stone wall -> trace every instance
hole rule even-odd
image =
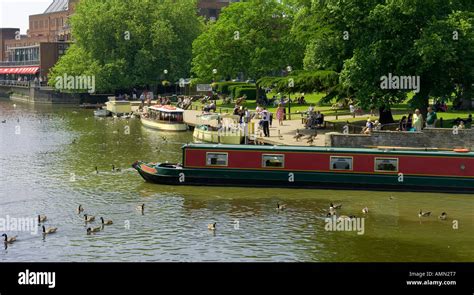
[[[411,147],[448,148],[446,149],[459,148],[469,148],[474,150],[474,129],[458,130],[458,134],[453,134],[453,129],[445,128],[434,128],[432,129],[425,129],[421,132],[409,132],[387,131],[374,131],[371,135],[355,134],[343,134],[334,132],[326,133],[325,145],[335,147],[353,147],[355,148],[371,146],[386,146]]]

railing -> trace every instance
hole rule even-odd
[[[0,66],[36,66],[40,65],[40,61],[38,60],[31,60],[29,61],[0,61]]]
[[[47,83],[43,81],[41,83],[33,81],[26,81],[8,80],[0,80],[0,86],[8,86],[23,87],[28,88],[34,86],[39,87],[43,87],[47,86]]]

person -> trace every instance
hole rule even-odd
[[[317,127],[321,127],[323,125],[324,121],[324,115],[319,111],[317,111],[316,116],[316,121]]]
[[[428,107],[428,111],[426,121],[426,127],[429,128],[435,128],[435,125],[437,120],[437,116],[436,112],[433,111],[432,107]]]
[[[265,138],[270,136],[269,125],[270,118],[270,114],[266,109],[264,106],[262,113],[261,111],[262,117],[262,125]]]
[[[278,108],[276,112],[276,116],[279,122],[280,127],[283,123],[284,113],[282,104],[280,103],[278,106]]]
[[[413,116],[413,125],[414,131],[422,131],[423,127],[423,117],[419,109],[417,109],[416,108],[415,113]]]
[[[349,109],[352,116],[355,117],[355,108],[353,104],[352,103],[349,105]]]
[[[374,123],[373,128],[374,131],[380,131],[382,128],[382,124],[378,122],[380,121],[376,120]]]
[[[373,124],[370,118],[366,120],[368,121],[367,122],[365,127],[362,131],[361,133],[365,134],[369,134],[371,133],[373,128]]]
[[[399,126],[397,131],[407,131],[407,116],[403,116],[399,122]]]
[[[411,113],[409,113],[407,119],[406,127],[406,131],[412,131],[413,125],[413,114]]]
[[[261,115],[260,114],[262,111],[263,110],[261,106],[259,105],[261,104],[257,104],[256,111],[257,115]]]
[[[471,128],[472,122],[472,114],[469,114],[468,117],[465,122],[468,128]]]
[[[458,126],[458,129],[465,129],[465,126],[464,121],[461,120]]]
[[[135,88],[133,88],[132,93],[132,98],[133,100],[137,100],[137,89]]]
[[[144,107],[145,99],[145,95],[143,91],[140,96],[141,106],[142,109]]]

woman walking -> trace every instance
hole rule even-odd
[[[284,108],[280,102],[278,105],[278,107],[276,113],[277,118],[279,122],[280,127],[282,124],[283,126],[284,112]]]

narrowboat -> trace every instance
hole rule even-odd
[[[171,105],[154,105],[156,106],[146,107],[144,112],[141,117],[141,121],[144,126],[150,128],[158,130],[169,131],[184,131],[189,130],[183,119],[184,115],[184,110]]]
[[[259,186],[270,187],[383,190],[474,193],[474,153],[464,149],[449,151],[428,150],[424,151],[415,150],[352,148],[243,145],[201,144],[187,144],[182,147],[183,163],[148,163],[137,161],[132,165],[146,181],[155,183],[177,185]]]
[[[246,125],[239,124],[239,116],[224,114],[225,115],[217,114],[205,114],[197,117],[203,121],[208,121],[208,124],[200,124],[196,126],[193,132],[193,137],[196,142],[218,143],[227,144],[241,144],[244,140],[245,131]],[[217,126],[211,125],[212,121],[217,121]]]

